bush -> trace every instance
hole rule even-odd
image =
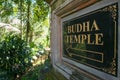
[[[1,71],[6,72],[6,78],[9,78],[9,80],[15,80],[18,76],[20,79],[20,76],[24,74],[27,70],[31,64],[30,61],[31,53],[31,49],[28,47],[26,42],[19,37],[14,35],[10,36],[8,36],[1,42],[0,43],[0,67]]]

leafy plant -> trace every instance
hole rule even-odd
[[[45,77],[45,73],[49,71],[48,69],[52,69],[51,68],[50,60],[47,60],[43,63],[45,64],[41,64],[34,66],[30,71],[26,72],[28,73],[26,74],[23,76],[22,76],[21,80],[47,80]],[[47,71],[45,71],[45,68],[48,67]]]
[[[31,54],[31,49],[28,47],[26,42],[17,36],[15,35],[11,35],[13,36],[8,36],[1,42],[0,43],[0,68],[4,73],[5,71],[7,76],[6,79],[7,77],[11,80],[15,80],[18,76],[20,79],[20,76],[24,74],[30,66],[31,64],[29,58],[30,60]]]

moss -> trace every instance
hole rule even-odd
[[[45,74],[46,79],[44,80],[67,80],[62,74],[57,71],[53,70],[55,69],[53,67],[49,72]]]
[[[48,61],[47,59],[46,62],[44,64],[36,66],[30,68],[28,72],[23,76],[22,75],[22,79],[20,80],[67,80],[64,76],[55,70],[50,63],[49,59]]]

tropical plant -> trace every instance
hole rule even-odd
[[[21,76],[27,69],[29,65],[29,60],[32,54],[31,53],[31,49],[26,45],[30,43],[30,47],[32,48],[32,53],[36,54],[36,51],[41,50],[42,50],[46,47],[49,47],[50,43],[49,44],[50,37],[49,39],[50,34],[49,29],[49,23],[48,18],[49,8],[47,4],[47,3],[44,2],[44,0],[0,0],[0,22],[8,24],[10,24],[14,27],[17,27],[20,31],[21,32],[20,35],[18,34],[20,37],[11,35],[14,33],[1,33],[4,32],[1,28],[0,33],[0,38],[1,36],[0,43],[0,71],[2,71],[6,73],[7,74],[6,79],[8,76],[8,80],[14,80],[17,76]],[[19,21],[20,22],[16,24],[12,24],[14,21],[14,19]],[[12,36],[7,36],[9,34]]]
[[[0,21],[4,22],[5,23],[11,23],[12,19],[16,18],[20,20],[20,25],[18,25],[20,30],[21,30],[21,34],[22,38],[26,39],[27,42],[31,42],[33,37],[33,27],[37,27],[33,25],[37,23],[38,23],[42,24],[40,23],[44,22],[45,19],[48,19],[49,7],[45,1],[43,0],[0,0]],[[45,25],[44,27],[46,27]]]
[[[20,78],[20,76],[24,74],[30,66],[31,65],[30,61],[31,53],[31,49],[28,47],[26,42],[17,36],[15,35],[10,35],[12,36],[8,36],[1,42],[0,43],[0,67],[1,71],[6,72],[6,78],[9,78],[11,80],[15,80],[17,77]]]

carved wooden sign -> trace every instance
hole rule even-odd
[[[72,60],[76,61],[80,63],[88,66],[115,76],[117,76],[117,56],[118,50],[117,52],[118,47],[117,42],[118,44],[118,5],[116,2],[115,4],[109,5],[100,9],[94,11],[80,16],[76,18],[66,21],[62,23],[63,29],[63,56]]]

